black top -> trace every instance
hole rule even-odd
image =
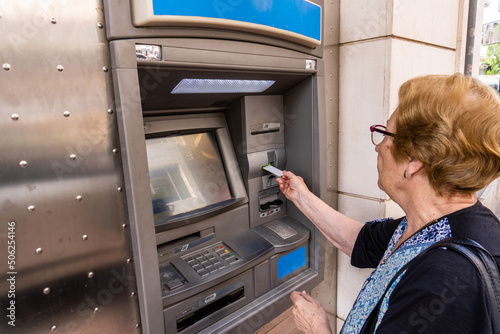
[[[376,332],[381,334],[426,333],[491,333],[491,322],[488,301],[479,272],[474,267],[464,256],[451,251],[436,249],[412,261],[408,269],[390,296],[388,308]],[[496,216],[479,202],[474,205],[446,216],[451,228],[452,236],[472,239],[484,246],[494,257],[500,268],[500,223]],[[366,223],[361,230],[356,240],[351,259],[351,264],[359,268],[375,268],[381,260],[393,234],[402,219]]]

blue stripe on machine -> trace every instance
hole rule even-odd
[[[257,24],[268,26],[296,33],[317,40],[321,41],[321,7],[306,0],[256,0],[252,1],[234,0],[216,0],[212,1],[202,0],[153,0],[153,10],[155,16],[166,15],[181,16],[202,17],[218,19],[225,19]]]

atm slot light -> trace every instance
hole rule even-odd
[[[244,80],[222,79],[182,79],[171,92],[173,94],[204,94],[208,93],[212,94],[221,93],[259,93],[263,92],[273,85],[276,81],[272,80]]]

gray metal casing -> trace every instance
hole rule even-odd
[[[4,66],[0,71],[0,165],[0,247],[1,260],[0,302],[1,310],[0,332],[5,333],[134,333],[141,333],[136,284],[128,221],[110,67],[109,46],[105,33],[102,2],[94,0],[71,1],[1,1],[0,35],[1,62]],[[7,307],[15,301],[15,327],[8,324]],[[10,268],[7,261],[8,246],[15,246],[15,263]],[[8,238],[8,223],[15,223],[15,238]],[[12,286],[5,279],[6,275],[15,278]],[[7,291],[15,290],[15,297],[9,297]]]
[[[186,100],[168,93],[177,79],[177,69],[196,74],[215,73],[229,77],[265,73],[278,79],[277,88],[283,96],[283,122],[285,127],[284,138],[287,161],[286,168],[301,174],[313,191],[321,197],[323,189],[322,180],[326,171],[321,169],[321,161],[324,157],[325,144],[321,134],[324,130],[323,95],[323,64],[321,59],[315,58],[317,70],[305,69],[305,60],[312,57],[288,50],[282,50],[274,47],[231,41],[164,38],[156,39],[124,40],[111,42],[111,50],[121,138],[124,159],[125,180],[135,257],[141,266],[136,266],[142,323],[148,332],[162,331],[160,303],[165,307],[192,295],[183,292],[169,302],[157,292],[160,285],[157,260],[155,256],[154,232],[150,227],[152,220],[151,197],[149,193],[143,123],[148,117],[170,117],[226,110],[226,114],[229,120],[230,107],[241,97],[225,95],[213,97],[201,95],[199,101],[209,101],[205,108],[196,105],[197,99]],[[298,288],[308,290],[317,285],[323,279],[323,258],[319,230],[293,206],[289,205],[288,215],[303,224],[311,233],[307,243],[310,268],[268,291],[258,289],[260,297],[235,310],[228,316],[204,329],[204,333],[237,332],[249,326],[255,330],[290,307],[289,293]],[[160,237],[165,241],[189,233],[188,230],[201,230],[215,225],[215,242],[236,236],[242,225],[226,225],[223,218],[213,218],[218,221],[211,225],[207,221],[189,225],[184,229],[173,229],[162,233],[173,237]],[[139,60],[135,58],[135,44],[150,44],[163,46],[162,61]],[[272,275],[272,270],[264,269],[276,263],[277,257],[269,262],[258,264],[259,271]],[[261,323],[247,322],[256,314],[265,315]],[[204,285],[205,289],[225,282],[218,279]],[[178,100],[184,101],[190,108],[180,110]],[[160,103],[157,97],[168,95],[168,102]],[[242,147],[234,142],[234,150],[238,156]],[[285,84],[289,76],[293,79],[291,88]],[[155,109],[164,106],[176,106],[172,109]],[[248,228],[253,226],[246,218]],[[286,54],[285,58],[279,57],[279,53]],[[213,101],[219,104],[216,108],[212,105]],[[277,280],[272,280],[269,285],[276,284]],[[234,57],[235,49],[239,57]],[[276,146],[284,146],[282,141]]]

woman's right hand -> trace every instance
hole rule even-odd
[[[297,176],[291,172],[287,171],[283,171],[283,176],[276,179],[279,185],[281,191],[286,197],[288,199],[294,202],[298,201],[305,192],[309,191],[302,177]]]

